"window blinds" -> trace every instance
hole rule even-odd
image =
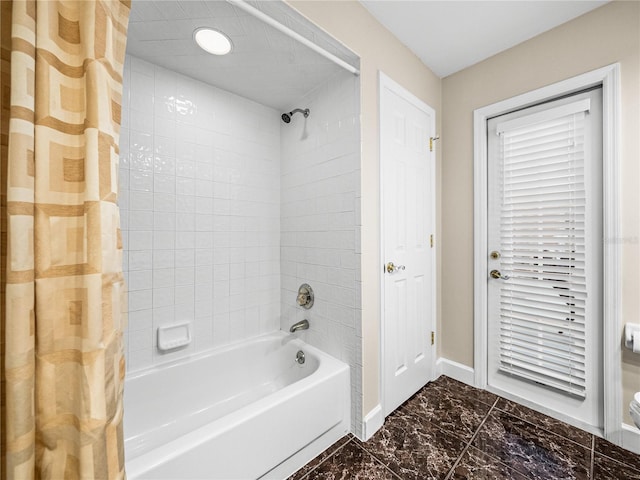
[[[574,103],[498,124],[497,131],[500,136],[501,194],[501,228],[500,232],[502,270],[511,278],[501,283],[500,304],[500,370],[580,397],[585,397],[585,311],[587,295],[585,237],[586,208],[585,185],[585,116],[589,109],[589,100]]]

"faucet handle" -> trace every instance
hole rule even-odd
[[[314,294],[312,288],[307,283],[300,285],[297,296],[297,301],[298,305],[306,309],[310,309],[313,305],[314,301]]]

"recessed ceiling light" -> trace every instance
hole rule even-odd
[[[209,53],[216,55],[227,55],[232,49],[232,44],[230,39],[225,34],[213,29],[204,27],[194,30],[194,38],[197,44],[204,50]]]

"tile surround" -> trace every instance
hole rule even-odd
[[[311,330],[297,334],[310,343],[351,365],[353,432],[360,428],[361,378],[359,209],[360,196],[359,89],[356,77],[341,71],[290,106],[311,109],[310,117],[294,116],[290,124],[281,123],[280,112],[129,55],[125,63],[120,172],[120,203],[125,251],[124,267],[129,293],[129,324],[125,333],[128,371],[134,371],[195,352],[282,328],[287,331],[292,323],[306,317],[311,321]],[[183,320],[192,320],[194,342],[187,348],[165,354],[156,350],[156,327]],[[306,282],[314,287],[317,302],[310,312],[295,306],[297,286]]]
[[[361,368],[361,340],[358,326],[361,320],[360,293],[359,207],[360,197],[360,153],[358,105],[359,98],[357,78],[346,72],[339,72],[328,81],[293,104],[291,108],[310,108],[309,118],[295,113],[290,124],[281,124],[281,230],[281,329],[288,331],[291,324],[306,318],[310,323],[310,330],[295,334],[312,345],[351,365],[352,431],[358,433],[360,413],[361,383],[357,374]],[[306,310],[296,305],[297,289],[303,283],[309,283],[314,290],[315,302],[312,309]]]
[[[126,334],[128,371],[133,371],[186,354],[277,330],[280,324],[280,119],[277,111],[129,55],[125,63],[120,165],[120,204],[125,255],[124,267],[129,293],[129,322]],[[157,351],[155,332],[158,326],[183,320],[192,321],[194,341],[188,348],[169,353]]]
[[[371,478],[412,479],[491,479],[496,480],[553,479],[640,480],[640,457],[580,430],[489,393],[442,376],[435,381],[428,384],[387,418],[382,428],[368,442],[361,442],[352,436],[345,437],[293,475],[288,480],[366,478],[360,475],[364,465],[373,469]],[[468,400],[477,408],[474,414],[464,410],[453,414],[446,408],[425,408],[429,406],[463,405]],[[386,471],[380,469],[382,464]]]

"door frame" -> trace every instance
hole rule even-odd
[[[604,394],[603,409],[603,431],[596,431],[613,443],[622,444],[621,346],[619,328],[621,321],[620,301],[621,297],[621,280],[619,234],[619,183],[620,65],[616,63],[557,83],[474,110],[474,347],[475,387],[486,389],[488,373],[487,328],[488,323],[487,308],[487,215],[487,166],[487,122],[488,118],[597,85],[602,85],[603,101],[603,236],[605,240],[603,244],[603,337],[602,341]]]
[[[385,254],[384,228],[385,224],[384,211],[384,202],[383,173],[384,161],[382,151],[383,123],[383,93],[385,89],[390,90],[420,110],[428,114],[431,119],[430,128],[435,137],[436,121],[436,113],[434,109],[393,80],[381,71],[379,71],[379,91],[378,95],[379,105],[379,180],[380,202],[379,206],[380,222],[380,230],[379,234],[380,242],[380,275],[379,279],[380,291],[380,357],[379,368],[380,382],[379,399],[382,416],[386,410],[384,403],[386,383],[384,363],[386,357],[384,336],[386,323],[384,286],[385,280],[384,266],[386,265]],[[427,197],[431,202],[431,211],[433,222],[433,235],[436,240],[436,184],[435,180],[436,168],[436,142],[433,142],[433,148],[431,152],[431,194]],[[431,279],[433,304],[432,305],[430,330],[436,332],[437,296],[436,274],[437,268],[436,246],[435,241],[431,253],[433,266]],[[433,374],[435,374],[436,366],[436,346],[434,342],[430,360]],[[430,139],[425,139],[426,143]]]

